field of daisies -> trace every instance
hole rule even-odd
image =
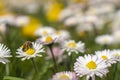
[[[120,80],[120,0],[0,0],[0,80]]]

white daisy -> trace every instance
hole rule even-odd
[[[120,30],[116,30],[118,31],[114,31],[112,34],[112,35],[114,39],[114,43],[118,44],[119,42],[120,44]]]
[[[73,72],[67,71],[63,71],[65,72],[59,72],[55,74],[51,80],[78,80],[75,73]]]
[[[55,34],[58,38],[57,42],[58,40],[58,42],[62,42],[62,41],[70,39],[70,33],[68,31],[64,30],[59,30],[55,32]]]
[[[36,42],[46,45],[52,44],[52,43],[56,42],[56,41],[58,37],[55,35],[45,35],[47,36],[42,36],[42,37],[36,40]]]
[[[35,35],[38,36],[43,36],[50,35],[54,33],[55,33],[55,29],[51,27],[47,26],[45,27],[41,27],[36,30]]]
[[[13,14],[9,13],[8,14],[2,15],[0,17],[0,23],[3,23],[13,25],[15,20],[15,16]]]
[[[116,50],[112,50],[111,53],[114,58],[116,61],[120,61],[120,50],[118,49]]]
[[[5,45],[0,43],[0,62],[4,64],[5,64],[10,61],[5,58],[13,57],[9,54],[11,53],[10,50],[11,49],[8,49]]]
[[[101,77],[102,77],[107,74],[108,71],[107,66],[104,60],[101,59],[94,55],[84,55],[83,57],[81,56],[76,59],[77,60],[74,64],[74,70],[77,74],[78,76],[83,77],[81,76],[86,76],[87,79],[85,80],[89,80],[90,77],[94,78],[96,76],[94,75]]]
[[[18,48],[16,53],[19,55],[16,57],[22,57],[21,61],[22,60],[33,58],[39,56],[37,57],[42,57],[42,54],[40,54],[44,52],[44,50],[43,45],[39,44],[39,43],[27,41],[28,42],[25,42],[19,49]]]
[[[88,32],[93,31],[93,26],[89,23],[82,23],[78,25],[76,29],[76,30],[79,34],[79,32],[87,31]]]
[[[69,17],[70,17],[76,14],[76,13],[81,14],[82,14],[82,7],[84,7],[80,4],[75,4],[71,5],[62,10],[59,16],[59,20],[62,21],[63,21]]]
[[[101,45],[108,45],[113,44],[114,40],[113,36],[109,35],[102,35],[97,37],[96,36],[95,42]]]
[[[64,25],[69,26],[74,26],[78,24],[78,18],[74,16],[72,16],[68,18],[64,21]]]
[[[73,52],[77,53],[82,52],[83,54],[84,50],[85,44],[80,41],[77,43],[73,40],[68,40],[70,41],[66,41],[63,45],[62,43],[63,49],[63,50],[68,52],[68,55],[71,55],[72,51]]]
[[[15,21],[15,25],[17,26],[21,26],[19,27],[24,26],[28,24],[30,20],[28,16],[21,15],[17,17],[16,17]]]
[[[116,63],[116,61],[113,55],[110,50],[104,50],[102,51],[96,51],[95,54],[100,58],[106,61],[107,65],[110,66],[112,65],[110,64]]]

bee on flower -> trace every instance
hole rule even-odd
[[[54,75],[53,76],[51,80],[78,80],[78,79],[75,73],[74,72],[66,71],[62,71],[64,72],[59,72]]]
[[[18,48],[16,53],[18,54],[17,57],[21,57],[22,59],[20,60],[24,60],[23,61],[27,59],[33,58],[39,56],[37,57],[42,57],[42,54],[41,53],[45,52],[43,47],[44,46],[40,44],[35,42],[27,41],[19,48]]]
[[[80,52],[84,53],[82,52],[84,52],[85,44],[80,41],[76,43],[74,40],[68,40],[70,41],[66,41],[62,44],[63,50],[68,52],[68,55],[70,55],[74,52],[78,54]]]
[[[7,47],[3,44],[0,43],[0,61],[1,63],[5,64],[10,61],[6,58],[13,57],[9,54],[11,53],[9,48],[8,50],[8,47]]]
[[[75,63],[74,64],[74,70],[77,75],[81,77],[84,76],[86,76],[86,80],[90,80],[88,79],[92,78],[92,80],[95,80],[95,75],[101,77],[101,78],[107,74],[108,72],[107,66],[108,67],[105,62],[105,61],[99,58],[97,57],[99,56],[93,55],[85,55],[83,56],[84,57],[80,56],[77,58]]]

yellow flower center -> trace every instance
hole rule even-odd
[[[91,61],[87,63],[86,66],[91,70],[92,69],[96,69],[97,65],[94,61]]]
[[[105,43],[109,42],[109,38],[105,38],[104,41]]]
[[[35,50],[31,48],[29,48],[26,52],[26,54],[31,55],[35,53]]]
[[[47,36],[45,41],[48,43],[53,41],[52,37],[51,36]]]
[[[76,47],[76,43],[74,42],[69,42],[67,46],[70,47],[75,48]]]
[[[79,34],[80,37],[85,37],[86,33],[85,31],[80,31]]]
[[[108,58],[107,56],[103,55],[101,58],[105,60],[109,59]]]
[[[62,33],[59,31],[57,31],[56,34],[59,35]]]
[[[120,56],[120,54],[118,53],[116,53],[115,56],[118,57]]]
[[[47,35],[48,34],[46,30],[44,30],[43,33],[45,35]]]
[[[65,74],[61,75],[59,78],[62,80],[68,80],[69,78],[69,76]]]

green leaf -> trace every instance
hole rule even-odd
[[[3,80],[26,80],[21,78],[16,77],[6,76],[4,76]]]

